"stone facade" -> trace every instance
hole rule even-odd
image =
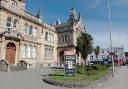
[[[28,12],[25,9],[25,1],[23,0],[0,0],[0,58],[1,60],[5,60],[11,65],[15,65],[15,67],[18,63],[18,62],[22,60],[28,63],[28,68],[33,68],[43,66],[53,66],[63,64],[63,52],[67,50],[71,50],[75,52],[75,47],[77,42],[77,38],[81,32],[84,32],[84,26],[81,19],[80,15],[78,16],[74,9],[71,10],[68,21],[66,23],[62,23],[58,20],[56,21],[56,25],[50,25],[46,23],[42,20],[42,17],[39,10],[36,16],[32,15]]]

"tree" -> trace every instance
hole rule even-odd
[[[76,50],[77,56],[80,52],[82,59],[83,57],[83,59],[86,65],[86,60],[89,54],[92,53],[93,49],[93,39],[91,35],[85,32],[86,33],[81,33],[80,37],[78,37],[77,41],[77,45]]]
[[[96,48],[94,48],[94,51],[96,58],[98,64],[98,57],[100,50],[100,46],[96,46]]]

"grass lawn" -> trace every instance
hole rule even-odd
[[[63,71],[62,69],[58,71],[54,74],[48,77],[48,79],[52,80],[65,81],[77,82],[87,80],[91,81],[100,79],[102,77],[106,75],[107,73],[108,75],[108,70],[96,71],[95,70],[96,74],[90,75],[85,74],[87,73],[83,74],[76,74],[76,76],[74,77],[64,77],[64,69]]]

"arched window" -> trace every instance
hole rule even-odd
[[[19,20],[15,19],[13,25],[14,29],[15,28],[19,27],[17,26],[18,24],[18,21]]]
[[[11,27],[12,25],[12,19],[13,18],[9,17],[7,19],[6,25],[7,27]]]
[[[29,34],[32,35],[33,26],[31,25],[30,24]]]
[[[45,40],[48,40],[48,32],[46,32],[45,35]]]
[[[36,27],[34,28],[32,33],[35,38],[37,35],[37,31],[36,33],[37,29]]]
[[[29,29],[28,28],[28,24],[26,22],[25,26],[25,30],[24,28],[25,33],[28,33]]]

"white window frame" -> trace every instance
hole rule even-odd
[[[16,28],[18,27],[18,20],[16,18],[13,23],[13,27]]]
[[[38,36],[37,35],[37,28],[35,27],[32,31],[33,38],[34,37]]]
[[[27,46],[27,58],[31,58],[31,46]]]
[[[32,49],[32,58],[37,58],[37,48],[34,46]]]
[[[23,45],[22,50],[22,58],[26,58],[26,45]]]
[[[12,26],[12,18],[10,17],[7,18],[6,26],[9,28],[13,27]]]

